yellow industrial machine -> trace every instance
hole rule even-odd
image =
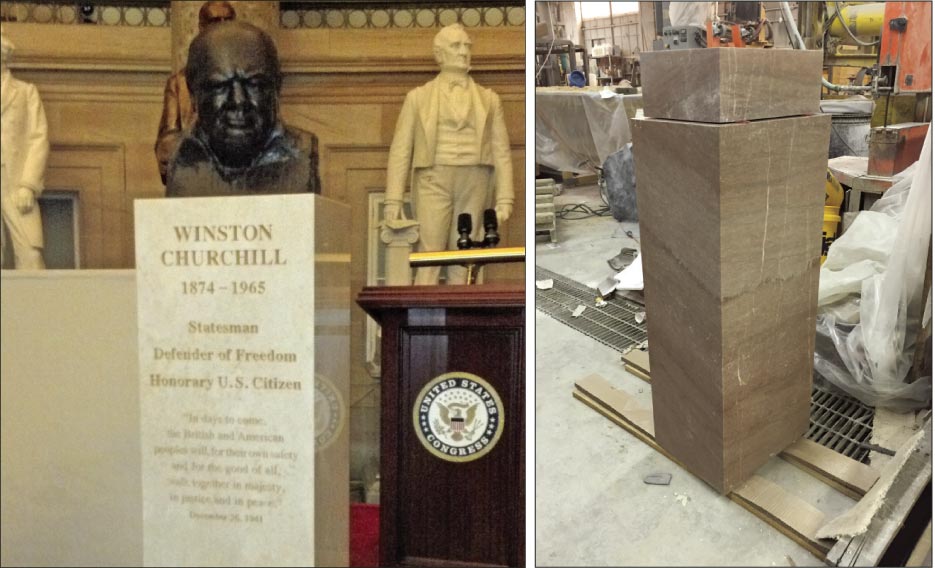
[[[827,31],[832,37],[842,38],[848,35],[872,37],[880,35],[884,21],[884,2],[868,3],[855,3],[825,2],[826,8],[830,14],[836,14],[840,5],[840,17],[833,17]]]
[[[826,259],[829,247],[836,237],[838,226],[841,220],[840,213],[840,209],[844,199],[844,189],[835,177],[830,169],[827,169],[826,174],[824,215],[823,220],[821,261],[822,265]]]
[[[829,82],[840,84],[844,75],[857,73],[861,68],[871,69],[877,62],[879,53],[879,38],[883,27],[885,3],[881,2],[799,2],[799,28],[808,49],[824,49],[825,62],[829,67]],[[862,86],[865,82],[861,80],[855,82]]]

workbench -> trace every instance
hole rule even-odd
[[[867,193],[880,196],[900,178],[896,176],[876,176],[867,174],[869,157],[841,156],[829,160],[828,167],[840,183],[850,189],[845,206],[844,212],[857,212],[867,208],[863,207],[863,194]]]

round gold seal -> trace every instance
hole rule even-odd
[[[481,458],[492,450],[497,443],[503,431],[505,422],[504,407],[499,395],[491,385],[477,375],[463,372],[449,372],[441,375],[429,381],[422,389],[415,401],[413,408],[413,422],[416,434],[423,446],[432,454],[444,460],[455,462],[468,462]]]
[[[327,448],[338,438],[345,424],[346,416],[344,401],[340,392],[328,378],[315,374],[315,395],[314,406],[315,434],[316,438],[315,451],[317,453]]]

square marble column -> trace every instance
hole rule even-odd
[[[647,52],[640,54],[644,112],[647,117],[722,123],[819,113],[822,65],[822,52],[818,50],[708,48],[700,49]]]
[[[830,132],[830,117],[825,114],[734,123],[715,124],[649,118],[632,121],[649,336],[656,440],[690,470],[724,494],[741,483],[772,456],[802,435],[808,425],[827,148]]]

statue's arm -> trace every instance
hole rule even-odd
[[[499,96],[493,93],[492,110],[492,125],[491,140],[494,164],[495,186],[494,199],[499,223],[504,222],[511,215],[514,202],[513,173],[510,143],[503,113],[502,105]]]
[[[161,175],[165,184],[169,161],[180,140],[182,128],[179,104],[178,82],[176,75],[172,75],[167,81],[164,91],[163,109],[159,124],[159,128],[155,145],[155,153]]]
[[[44,188],[44,177],[50,149],[46,116],[36,85],[28,84],[27,101],[27,119],[29,131],[27,142],[27,150],[21,176],[18,187],[30,189],[35,196],[40,195]]]
[[[409,173],[412,165],[412,159],[414,136],[418,111],[415,101],[415,91],[410,91],[407,95],[398,119],[389,154],[387,173],[387,180],[385,202],[392,204],[397,204],[401,206]]]

